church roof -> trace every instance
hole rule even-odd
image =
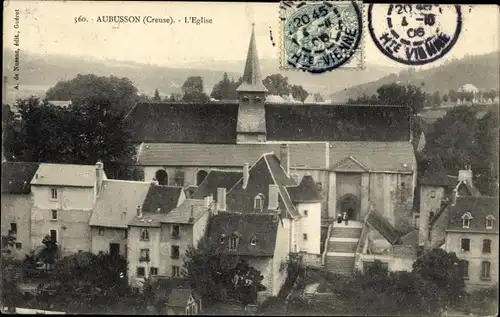
[[[377,105],[342,105],[320,104],[271,104],[265,104],[265,129],[267,133],[267,140],[274,141],[408,141],[410,136],[408,124],[409,120],[409,109],[405,107]],[[130,125],[133,142],[182,143],[198,143],[235,144],[237,139],[238,103],[234,101],[200,104],[174,103],[138,103],[130,112],[125,119]]]
[[[261,76],[257,49],[255,41],[255,35],[253,26],[249,45],[245,67],[242,79],[244,80],[241,85],[237,89],[237,91],[245,91],[266,92],[268,91],[262,82],[262,78]]]

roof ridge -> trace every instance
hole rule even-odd
[[[114,182],[119,183],[117,182],[128,183],[138,183],[147,184],[151,184],[151,182],[143,181],[126,180],[114,179],[103,179],[103,182]]]
[[[249,167],[248,173],[250,174],[251,171],[262,158],[265,157],[266,153],[263,153],[254,163],[254,164]],[[230,190],[226,192],[226,196],[241,182],[243,181],[243,177],[236,182]]]

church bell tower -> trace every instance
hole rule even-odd
[[[237,89],[239,105],[237,127],[237,143],[247,143],[266,142],[265,101],[266,95],[268,91],[262,82],[258,56],[255,40],[254,27],[254,23],[253,25],[243,77],[243,82]]]

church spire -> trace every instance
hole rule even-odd
[[[237,89],[238,92],[267,92],[266,87],[262,83],[257,49],[255,41],[254,27],[255,23],[252,23],[252,31],[246,60],[245,67],[243,75],[243,82]]]

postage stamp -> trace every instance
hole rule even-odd
[[[460,5],[416,4],[370,4],[368,10],[368,28],[374,42],[380,51],[389,58],[400,63],[408,65],[424,65],[437,60],[449,52],[457,41],[460,35],[462,24]]]
[[[362,39],[362,22],[363,18],[361,2],[349,1],[315,1],[289,2],[285,1],[280,4],[281,37],[280,68],[301,70],[313,73],[320,73],[340,68],[362,68],[362,50],[360,46]]]

